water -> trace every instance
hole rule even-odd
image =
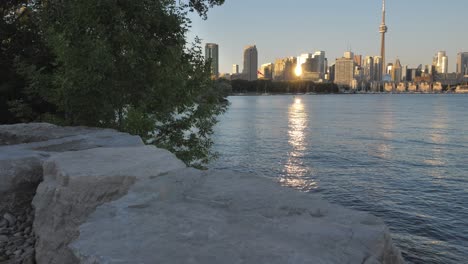
[[[327,200],[355,209],[369,212],[384,219],[391,229],[395,241],[402,250],[408,263],[468,263],[468,96],[464,95],[308,95],[300,96],[301,102],[294,102],[294,96],[270,96],[230,97],[231,106],[228,112],[221,117],[215,133],[215,149],[221,157],[210,165],[214,168],[228,169],[259,174],[279,179],[282,184],[308,192],[319,193]]]

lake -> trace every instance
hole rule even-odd
[[[410,263],[468,263],[468,95],[444,94],[368,94],[364,95],[239,96],[228,98],[231,104],[215,129],[214,148],[220,154],[219,159],[211,163],[210,168],[234,170],[258,174],[270,177],[284,185],[306,192],[317,193],[327,200],[354,209],[369,212],[384,219],[391,230],[395,242],[401,248],[405,258]]]

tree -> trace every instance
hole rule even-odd
[[[34,6],[37,2],[30,0],[8,0],[0,2],[0,13],[1,17],[0,22],[0,124],[40,120],[40,116],[46,112],[54,111],[54,106],[46,102],[36,93],[31,89],[28,93],[25,89],[26,81],[21,71],[17,70],[20,64],[29,65],[34,65],[39,68],[46,66],[51,60],[51,55],[43,44],[36,22],[36,12],[34,12]]]
[[[200,166],[207,163],[213,155],[211,148],[212,142],[210,138],[217,115],[225,111],[226,107],[222,97],[210,79],[209,65],[203,59],[199,39],[191,46],[186,40],[186,34],[191,22],[187,17],[188,12],[192,10],[205,17],[209,6],[223,4],[224,0],[194,0],[184,3],[172,0],[141,0],[137,1],[125,0],[50,0],[43,1],[37,9],[40,15],[40,32],[43,32],[43,40],[54,56],[53,62],[49,66],[40,68],[35,65],[22,65],[21,70],[28,78],[28,91],[40,94],[42,98],[56,107],[55,111],[49,113],[55,123],[71,125],[82,125],[113,128],[139,135],[148,142],[172,151],[189,165]]]

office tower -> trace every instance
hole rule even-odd
[[[399,83],[401,81],[402,75],[402,67],[399,59],[396,59],[396,61],[391,71],[392,81],[396,83]]]
[[[387,65],[385,74],[387,75],[391,75],[393,68],[394,67],[393,63],[388,63],[388,65]]]
[[[352,52],[346,52],[344,57],[342,58],[336,59],[335,68],[335,78],[334,82],[339,85],[342,85],[351,86],[354,79],[354,58],[352,54]]]
[[[232,74],[239,74],[239,65],[237,64],[233,64],[232,70]]]
[[[302,66],[302,64],[303,64],[308,60],[306,59],[312,58],[312,54],[310,53],[303,53],[305,54],[301,54],[297,59],[297,64],[298,66]]]
[[[350,51],[348,51],[344,53],[344,58],[353,60],[354,63],[354,53]]]
[[[433,65],[437,73],[441,73],[443,74],[448,73],[448,58],[445,51],[439,51],[436,55],[433,60]],[[431,74],[433,74],[432,71]]]
[[[287,81],[292,80],[296,78],[295,73],[294,73],[296,68],[297,62],[297,58],[295,57],[288,57],[290,58],[277,59],[275,60],[274,69],[273,79],[277,81]]]
[[[317,59],[318,69],[317,71],[323,75],[325,74],[327,67],[327,60],[325,56],[325,51],[316,51],[313,56],[313,58]]]
[[[382,81],[383,73],[382,68],[383,70],[382,62],[382,58],[379,56],[375,56],[374,59],[374,81]]]
[[[407,82],[408,67],[408,65],[404,65],[406,66],[403,66],[402,70],[401,81],[405,82],[406,80]]]
[[[308,59],[312,58],[312,54],[310,53],[304,53],[297,57],[297,62],[295,72],[296,76],[301,77],[303,72],[303,67],[305,63],[306,63]]]
[[[253,46],[247,46],[244,50],[244,66],[242,74],[244,80],[253,81],[257,80],[258,64],[258,54],[256,46],[255,45]]]
[[[385,23],[386,10],[385,9],[385,0],[383,0],[382,18],[382,22],[379,28],[379,32],[381,33],[381,68],[380,72],[384,75],[381,76],[385,75],[386,70],[385,67],[386,66],[385,61],[385,34],[387,33],[388,29],[388,28]]]
[[[205,46],[205,59],[207,60],[211,60],[211,72],[212,76],[217,77],[219,77],[219,48],[217,44],[211,43],[207,43]]]
[[[273,78],[274,68],[274,64],[272,63],[269,63],[261,65],[260,69],[260,73],[258,77],[264,79],[272,80]]]
[[[467,75],[468,75],[468,52],[461,52],[457,54],[457,60],[456,71],[458,74]]]
[[[335,78],[335,71],[336,65],[334,64],[330,66],[328,70],[329,77],[329,81],[334,82]]]
[[[447,74],[448,72],[448,58],[447,56],[443,56],[442,59],[440,67],[440,72],[444,74]]]
[[[365,80],[369,82],[374,80],[375,76],[374,75],[374,58],[370,56],[366,56],[364,61],[363,64],[364,76]]]
[[[362,66],[362,55],[354,55],[354,61],[357,66]]]

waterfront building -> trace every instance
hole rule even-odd
[[[396,83],[399,83],[401,81],[402,75],[402,67],[399,59],[396,59],[396,61],[391,71],[392,81]]]
[[[468,52],[461,52],[457,54],[457,60],[456,69],[456,73],[460,74],[461,75],[468,75]]]
[[[382,72],[383,74],[382,67],[382,59],[380,56],[376,56],[373,58],[374,62],[374,78],[373,80],[378,82],[382,81]]]
[[[274,64],[272,63],[268,63],[266,64],[262,64],[260,68],[260,73],[258,77],[262,79],[272,80],[273,79],[274,69]]]
[[[334,63],[333,65],[330,66],[328,70],[328,79],[330,82],[334,82],[335,78],[335,71],[336,67]]]
[[[403,66],[402,71],[401,81],[406,82],[408,71],[408,65],[404,65],[406,66]]]
[[[433,60],[433,68],[432,70],[435,68],[436,73],[440,73],[444,74],[448,73],[448,58],[445,51],[439,51],[436,55]],[[433,74],[433,71],[430,73]]]
[[[442,83],[440,82],[436,82],[434,83],[433,84],[433,89],[432,89],[434,93],[438,93],[442,92]]]
[[[385,83],[384,84],[384,91],[388,93],[392,93],[394,90],[394,85],[396,84],[388,82],[387,82]]]
[[[247,46],[244,50],[244,56],[243,61],[244,65],[242,73],[242,79],[250,81],[254,81],[258,79],[257,75],[258,69],[258,53],[257,49],[255,45],[251,46]]]
[[[297,62],[295,71],[295,75],[300,78],[302,76],[304,69],[304,64],[306,64],[308,60],[312,58],[312,54],[310,53],[304,53],[297,57]]]
[[[374,58],[370,56],[366,56],[364,61],[363,64],[363,68],[364,80],[368,82],[374,81],[375,76],[374,75]]]
[[[354,53],[350,51],[348,51],[344,53],[344,58],[353,60],[353,64],[354,62]]]
[[[393,63],[388,63],[387,67],[385,68],[387,69],[385,73],[387,75],[391,75],[394,65],[393,67]]]
[[[239,74],[239,65],[237,64],[233,64],[232,70],[232,74]]]
[[[216,78],[219,77],[219,48],[218,44],[212,43],[207,43],[205,46],[205,58],[206,60],[210,60],[210,63],[211,75]]]
[[[424,93],[430,93],[431,91],[431,87],[430,83],[426,82],[421,82],[419,85],[419,92]]]
[[[325,51],[317,51],[313,54],[313,58],[316,59],[317,67],[317,72],[321,73],[322,76],[326,73],[327,65],[328,64],[327,59],[325,56]]]
[[[348,86],[352,87],[351,86],[354,79],[354,58],[352,52],[345,52],[344,56],[345,57],[336,59],[335,68],[335,75],[334,82],[339,85]]]
[[[407,86],[406,82],[401,82],[397,85],[396,90],[398,93],[402,93],[406,92],[406,84]]]
[[[273,70],[274,74],[273,75],[273,79],[276,81],[288,81],[293,80],[297,78],[295,75],[295,71],[297,63],[297,58],[295,57],[290,57],[288,58],[276,59],[274,65]]]
[[[219,78],[222,79],[228,80],[232,80],[231,76],[232,77],[233,76],[229,73],[222,73],[224,74],[220,74]]]
[[[354,61],[357,66],[362,66],[362,55],[354,55]]]
[[[408,69],[407,72],[406,81],[412,82],[413,80],[414,82],[417,77],[421,77],[422,72],[421,69],[421,65],[420,67],[413,69]]]
[[[413,83],[409,83],[408,88],[408,92],[413,92],[411,93],[417,92],[418,87],[416,83],[412,82]]]

